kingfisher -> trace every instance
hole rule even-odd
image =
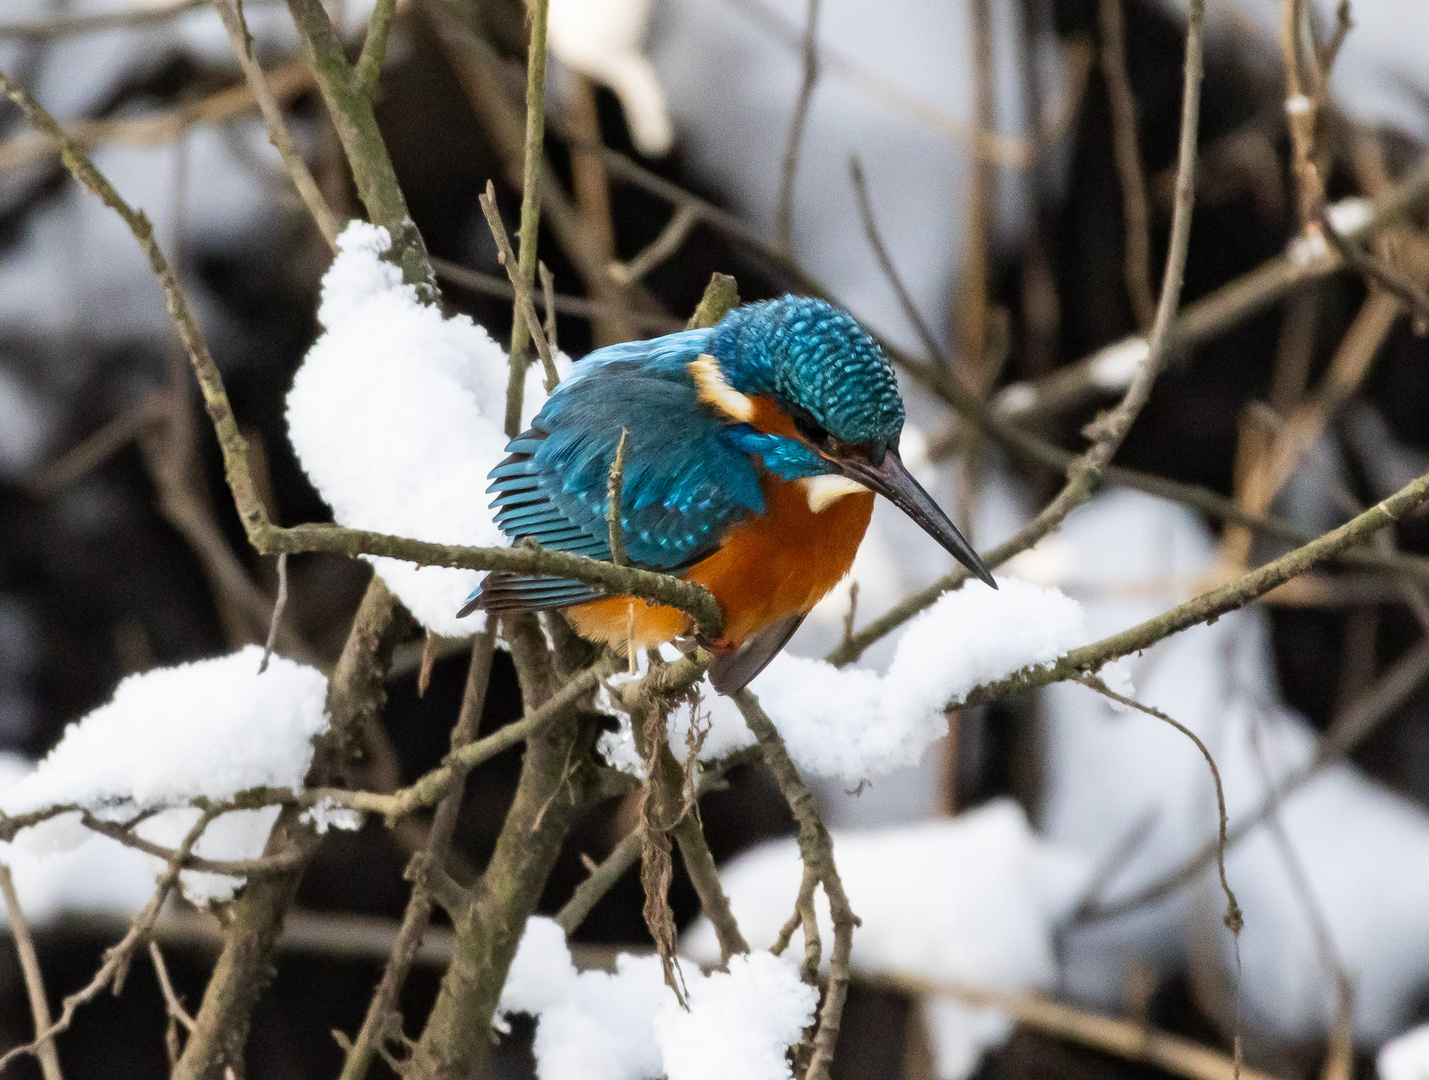
[[[871,518],[875,494],[883,494],[989,587],[994,578],[969,543],[905,467],[898,451],[905,413],[893,369],[876,341],[850,314],[819,299],[789,296],[735,308],[713,327],[609,346],[587,355],[553,392],[528,429],[509,443],[506,457],[489,475],[497,524],[511,540],[609,561],[609,476],[624,432],[629,438],[621,486],[619,526],[629,564],[698,583],[711,592],[723,615],[722,637],[703,643],[713,655],[709,674],[716,689],[729,695],[744,687],[782,649],[811,609],[848,573]],[[680,610],[550,575],[491,572],[458,613],[561,610],[577,634],[625,653],[689,636],[694,621]]]

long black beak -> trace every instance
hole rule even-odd
[[[860,454],[838,459],[838,463],[847,476],[888,499],[956,558],[974,575],[993,589],[998,588],[992,574],[969,543],[902,463],[896,451],[891,449],[885,452],[882,462],[876,465]]]

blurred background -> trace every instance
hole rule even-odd
[[[819,287],[921,362],[954,365],[993,409],[1056,446],[1081,449],[1080,429],[1126,385],[1126,340],[1146,327],[1131,291],[1104,6],[1093,0],[552,0],[548,192],[539,253],[554,274],[560,346],[569,354],[682,326],[713,271],[734,274],[745,301]],[[1146,717],[1113,715],[1089,692],[1067,687],[960,714],[921,765],[857,791],[823,790],[827,820],[838,829],[900,828],[1011,798],[1045,843],[1091,868],[1078,895],[1054,904],[1055,991],[1063,1001],[1226,1049],[1240,1030],[1249,1063],[1279,1078],[1373,1076],[1379,1046],[1429,1017],[1429,614],[1422,579],[1325,570],[1257,607],[1158,646],[1130,665],[1137,691],[1201,734],[1221,761],[1234,823],[1252,818],[1269,790],[1293,781],[1297,793],[1232,849],[1229,868],[1248,920],[1236,955],[1202,848],[1216,828],[1211,789],[1196,751]],[[0,109],[0,743],[13,776],[129,674],[264,640],[277,571],[247,548],[183,356],[152,274],[119,220],[69,180],[56,155],[8,103]],[[1185,296],[1205,317],[1158,383],[1117,464],[1184,484],[1174,499],[1112,487],[1010,570],[1076,596],[1098,635],[1130,624],[1334,525],[1429,469],[1429,346],[1415,322],[1352,274],[1305,273],[1295,286],[1248,300],[1244,277],[1282,255],[1301,230],[1286,118],[1278,0],[1210,0],[1199,181]],[[154,223],[207,330],[277,522],[329,519],[287,443],[283,398],[310,342],[327,249],[281,172],[216,15],[196,1],[8,0],[0,8],[0,67],[34,92]],[[414,217],[443,274],[444,302],[506,339],[511,301],[476,197],[490,177],[515,232],[526,32],[520,0],[416,0],[399,6],[376,109]],[[330,836],[302,886],[290,944],[255,1018],[248,1074],[264,1078],[334,1076],[342,1053],[329,1032],[356,1030],[404,901],[409,836],[375,827]],[[1382,196],[1417,163],[1429,137],[1429,9],[1419,0],[1360,0],[1318,106],[1316,151],[1331,202]],[[854,983],[835,1070],[839,1077],[1158,1077],[1162,1071],[1026,1024],[976,1039],[955,1063],[945,1024],[907,989],[871,977]],[[99,838],[61,856],[12,858],[52,992],[80,987],[153,885],[149,869]],[[1008,536],[1060,486],[1056,469],[982,440],[942,402],[910,382],[906,457],[981,548]],[[1123,0],[1125,63],[1146,194],[1151,281],[1159,281],[1171,208],[1185,13],[1174,1]],[[366,732],[369,787],[392,789],[440,761],[466,676],[461,645],[448,647],[419,697],[417,638],[401,648],[383,727]],[[163,1000],[147,969],[59,1041],[71,1077],[166,1076]],[[257,52],[331,206],[358,213],[338,147],[280,2],[247,0]],[[293,559],[284,653],[324,666],[336,657],[369,572],[362,562],[314,554]],[[946,571],[946,557],[894,511],[881,507],[852,577],[860,623]],[[703,803],[704,824],[721,863],[794,827],[768,775],[751,766]],[[552,911],[633,823],[631,803],[614,802],[578,822],[542,906]],[[478,868],[494,841],[519,765],[514,752],[484,768],[470,786],[456,846]],[[648,943],[633,873],[595,909],[577,939],[591,947]],[[202,992],[216,931],[195,917],[164,941],[177,990],[192,1005]],[[842,587],[801,631],[793,651],[819,657],[839,642],[852,598]],[[17,960],[0,948],[0,1042],[31,1037]],[[1429,283],[1429,242],[1411,218],[1376,244],[1410,275]],[[1278,540],[1222,526],[1216,494],[1288,524]],[[515,676],[500,653],[484,727],[519,715]],[[791,168],[790,149],[812,8],[818,65]],[[530,1076],[529,1024],[517,1023],[496,1064],[502,1076]],[[407,983],[403,1013],[421,1017],[441,972],[428,963]],[[972,861],[909,871],[912,890],[981,873]],[[1321,47],[1339,34],[1336,4],[1311,0],[1307,20]],[[903,302],[868,238],[859,185],[913,310]],[[356,49],[371,5],[341,0],[331,9]],[[1429,527],[1408,521],[1385,550],[1429,554]],[[678,868],[672,903],[684,926],[699,908]],[[1269,488],[1266,462],[1289,442],[1297,449]],[[887,664],[892,642],[871,649],[863,664]]]

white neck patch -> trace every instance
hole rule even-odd
[[[810,510],[816,514],[821,512],[845,496],[870,491],[867,487],[856,481],[838,474],[824,474],[814,477],[802,479],[798,482],[804,486]]]

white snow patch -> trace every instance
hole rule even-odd
[[[339,237],[339,253],[325,276],[318,318],[325,331],[306,356],[287,399],[289,434],[302,465],[342,525],[445,544],[507,546],[488,507],[487,474],[504,456],[507,441],[503,429],[508,357],[484,329],[462,314],[446,319],[436,307],[419,302],[415,288],[404,283],[399,268],[381,258],[391,245],[387,230],[355,221]],[[455,619],[455,612],[483,575],[478,571],[417,565],[392,559],[371,558],[374,568],[406,607],[429,629],[446,636],[467,636],[482,628],[481,618]],[[539,364],[531,366],[526,388],[524,418],[529,420],[545,399]]]
[[[1379,1080],[1429,1080],[1429,1023],[1412,1029],[1398,1036],[1386,1044],[1377,1055],[1376,1063]]]
[[[971,984],[1009,991],[1050,988],[1056,972],[1052,927],[1067,914],[1090,876],[1089,862],[1035,838],[1017,804],[1001,800],[953,818],[888,829],[833,833],[835,857],[851,906],[863,922],[853,938],[852,966],[859,973],[918,976],[935,982]],[[755,948],[771,946],[792,910],[803,870],[793,839],[764,844],[736,858],[721,871],[721,879],[743,933]],[[925,1005],[940,1078],[954,1080],[970,1074],[985,1048],[1002,1043],[1012,1026],[1002,1014],[942,1000]],[[685,937],[684,946],[691,956],[710,961],[720,954],[712,925],[702,918]],[[831,941],[832,928],[823,893],[816,897],[823,941]],[[802,930],[797,930],[788,953],[802,956]]]
[[[732,959],[729,972],[706,975],[684,964],[689,1010],[684,1011],[664,983],[659,957],[620,954],[614,971],[576,972],[562,929],[552,919],[530,918],[500,998],[499,1013],[525,1012],[539,1017],[533,1048],[540,1080],[640,1080],[660,1076],[681,1080],[736,1076],[750,1080],[783,1080],[790,1076],[785,1054],[812,1018],[818,992],[802,984],[793,965],[766,952]]]
[[[1049,664],[1089,638],[1079,604],[1059,591],[1013,578],[1000,578],[998,591],[972,584],[944,596],[907,625],[886,676],[861,667],[836,668],[824,661],[780,653],[751,684],[801,771],[812,777],[832,777],[856,783],[917,762],[927,746],[947,732],[945,710],[975,688],[1028,668]],[[698,713],[711,727],[699,759],[708,763],[754,742],[736,707],[705,683]],[[641,767],[627,717],[617,731],[605,734],[598,745],[608,762],[638,775]],[[670,715],[670,744],[682,758],[691,712],[683,706]],[[603,706],[618,712],[608,695]]]
[[[538,1017],[534,1050],[539,1080],[641,1080],[662,1075],[672,1080],[700,1080],[734,1076],[749,1080],[786,1080],[790,1073],[785,1054],[812,1020],[818,991],[801,983],[794,964],[764,952],[730,959],[729,971],[703,974],[684,963],[689,1011],[682,1010],[665,983],[658,956],[616,956],[616,971],[575,971],[563,929],[554,920],[531,917],[502,990],[499,1013],[529,1013]]]
[[[789,1080],[792,1074],[786,1056],[788,1047],[801,1039],[804,1028],[813,1022],[819,991],[801,982],[797,969],[788,959],[759,951],[730,959],[728,973],[718,972],[692,979],[688,985],[688,1011],[684,1010],[668,995],[655,1014],[654,1029],[668,1080],[725,1080],[734,1076],[746,1080]]]
[[[251,645],[234,654],[129,676],[118,685],[111,701],[69,725],[60,741],[32,773],[0,791],[0,809],[11,816],[49,806],[72,804],[89,808],[146,809],[171,806],[201,796],[222,800],[259,786],[300,790],[312,756],[311,738],[326,729],[326,677],[312,668],[275,655],[263,675],[257,672],[263,649]]]
[[[1088,639],[1079,604],[1055,590],[1011,578],[1000,578],[997,592],[973,583],[946,595],[910,622],[897,647],[887,675],[856,667],[836,669],[822,661],[781,655],[751,684],[801,770],[815,776],[837,777],[856,783],[917,762],[928,745],[946,733],[945,709],[965,697],[974,688],[1031,667],[1047,664]]]

